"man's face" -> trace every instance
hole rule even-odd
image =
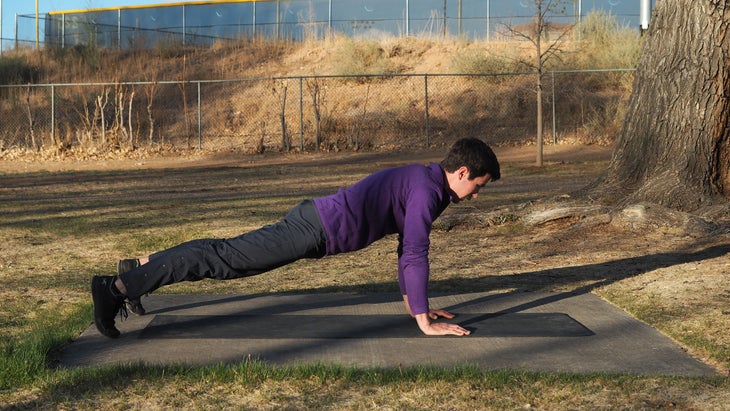
[[[458,172],[458,181],[451,187],[458,200],[453,202],[458,202],[462,200],[470,200],[473,198],[477,198],[479,190],[491,180],[491,175],[487,174],[483,176],[472,179],[468,178],[469,174],[468,169],[464,168],[462,172],[461,168]]]

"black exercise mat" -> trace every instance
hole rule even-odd
[[[291,339],[400,338],[414,338],[423,336],[413,319],[403,315],[218,315],[211,316],[189,315],[157,315],[141,332],[138,338],[151,339],[175,338],[180,339]],[[595,334],[568,315],[561,313],[509,313],[505,314],[461,314],[454,321],[472,331],[472,337],[571,337],[590,336]]]

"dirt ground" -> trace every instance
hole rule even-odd
[[[193,151],[171,156],[147,155],[143,153],[131,155],[123,155],[118,158],[88,159],[81,160],[67,159],[44,159],[33,156],[26,156],[14,160],[0,159],[0,173],[7,173],[46,171],[50,172],[84,170],[123,170],[149,168],[154,169],[184,167],[234,166],[243,164],[254,165],[285,163],[300,161],[313,161],[319,158],[330,158],[334,156],[341,158],[355,158],[362,157],[362,153],[346,152],[335,154],[328,153],[312,154],[286,154],[270,153],[253,155],[230,152],[213,153]],[[599,145],[549,145],[544,148],[544,162],[553,162],[600,161],[610,159],[611,147]],[[535,162],[537,147],[527,145],[515,146],[495,147],[495,151],[501,162],[515,162],[526,163]],[[368,157],[376,156],[389,159],[395,162],[430,160],[436,160],[443,154],[443,150],[420,150],[412,152],[369,152]]]
[[[730,289],[727,279],[730,272],[730,231],[727,227],[650,205],[640,205],[624,210],[597,209],[570,202],[570,194],[594,180],[610,159],[612,148],[598,145],[559,145],[545,147],[545,171],[534,167],[535,146],[494,147],[503,167],[503,179],[485,188],[477,200],[458,207],[450,207],[432,234],[432,248],[436,251],[449,248],[447,253],[432,252],[433,281],[443,290],[465,278],[483,289],[502,289],[594,292],[668,334],[689,350],[727,375],[730,359]],[[242,155],[234,153],[195,153],[183,156],[71,161],[0,161],[0,180],[18,186],[17,173],[33,173],[32,183],[38,185],[58,178],[58,172],[76,170],[141,170],[145,169],[278,166],[302,163],[327,165],[360,163],[376,169],[402,163],[438,161],[444,151],[347,153]],[[532,215],[562,207],[579,207],[561,218],[527,224]],[[390,252],[391,243],[373,247],[372,253]],[[332,286],[313,279],[306,279],[314,288]],[[459,229],[460,244],[453,244],[451,233]],[[215,192],[201,190],[200,196],[216,196]],[[461,253],[475,256],[468,259],[454,259]],[[256,279],[246,284],[256,287]]]

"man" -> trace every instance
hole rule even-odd
[[[469,331],[456,324],[430,321],[441,317],[452,319],[454,315],[442,310],[430,309],[427,292],[429,269],[428,256],[432,223],[450,203],[476,198],[480,189],[489,182],[500,179],[499,163],[491,148],[477,138],[465,138],[455,143],[440,164],[434,163],[427,166],[416,164],[384,169],[332,195],[303,201],[278,222],[230,239],[203,239],[187,242],[138,260],[121,260],[117,276],[95,276],[91,283],[95,326],[104,335],[113,339],[120,335],[114,319],[127,300],[139,305],[139,297],[166,285],[182,281],[196,281],[204,278],[231,279],[260,274],[303,258],[317,258],[361,249],[389,234],[398,234],[398,282],[407,310],[415,319],[420,330],[427,335],[469,335]]]

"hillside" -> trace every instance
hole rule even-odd
[[[295,42],[250,39],[199,48],[173,44],[152,49],[124,51],[82,47],[61,50],[19,51],[4,60],[18,66],[11,84],[57,84],[56,90],[48,87],[9,89],[8,97],[0,107],[0,156],[44,152],[49,157],[99,155],[133,151],[186,150],[195,148],[251,152],[300,150],[387,149],[432,145],[442,146],[465,134],[480,135],[494,144],[523,144],[535,141],[535,78],[532,63],[534,51],[528,42],[470,42],[458,39],[390,38],[375,40],[334,37],[319,41]],[[547,141],[611,144],[619,128],[632,82],[631,72],[570,72],[545,77],[544,98],[546,131],[553,133]],[[584,36],[582,42],[570,41],[561,44],[559,54],[548,59],[545,70],[577,70],[634,67],[640,40],[636,33],[618,31],[607,41],[605,36]]]
[[[222,79],[323,75],[376,74],[464,74],[532,71],[535,50],[528,41],[500,42],[473,42],[456,39],[438,39],[411,37],[394,37],[377,40],[357,39],[333,36],[324,40],[300,42],[272,41],[256,39],[217,43],[208,48],[193,47],[173,44],[152,49],[125,51],[98,49],[91,47],[76,47],[68,49],[47,50],[39,53],[23,50],[19,52],[37,74],[31,80],[43,83],[137,81],[213,80]],[[639,36],[630,31],[613,34],[611,39],[572,41],[561,43],[561,54],[547,61],[546,70],[624,68],[633,67],[638,56]]]

